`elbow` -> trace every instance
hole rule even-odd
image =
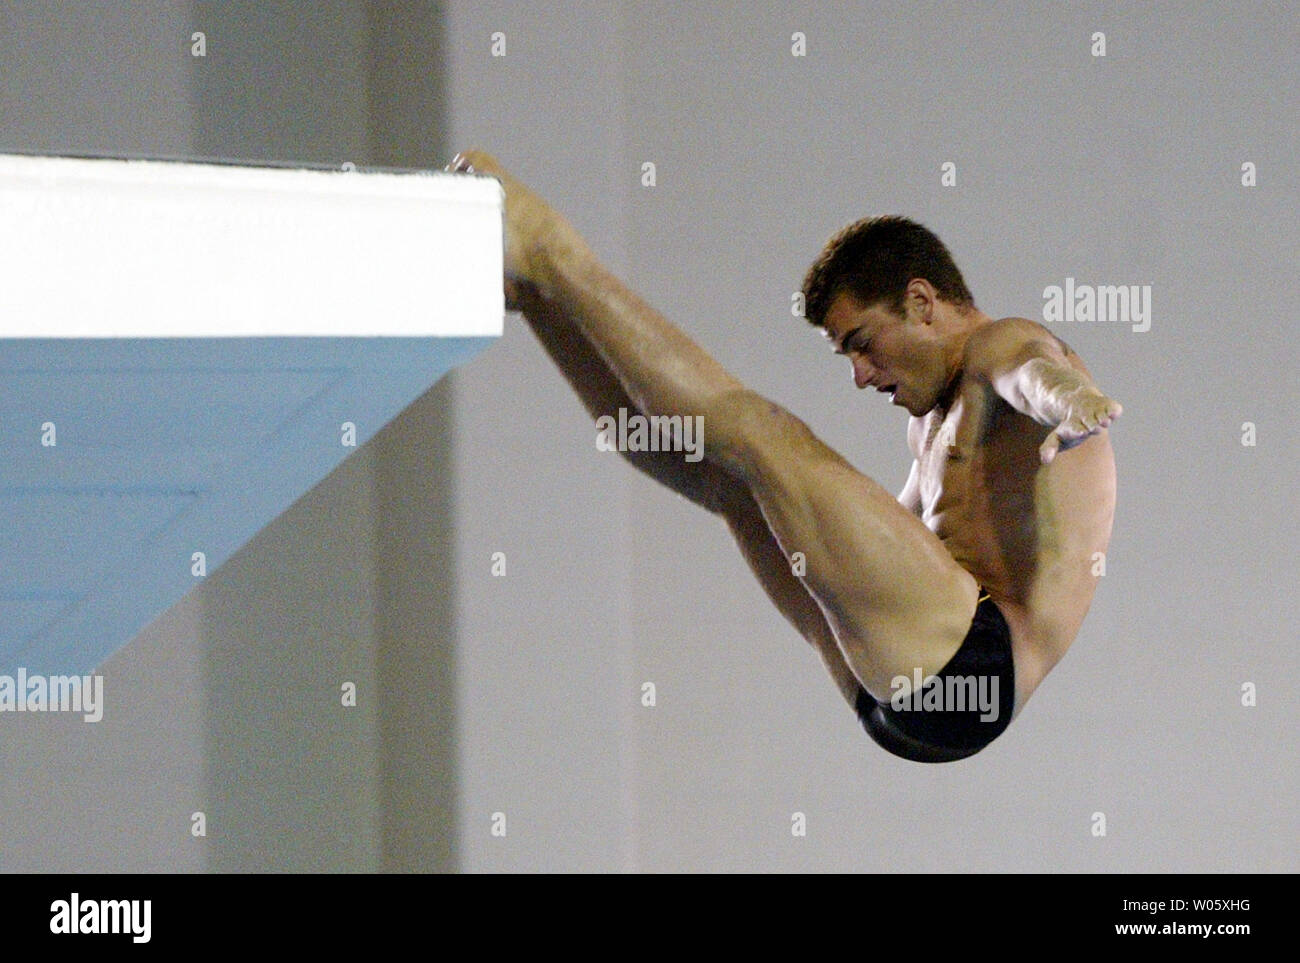
[[[992,382],[995,392],[1009,405],[1018,412],[1041,422],[1034,400],[1040,393],[1041,381],[1035,366],[1035,359],[1020,364],[1005,373],[994,378]]]
[[[1013,408],[1041,425],[1054,428],[1060,422],[1057,397],[1063,385],[1057,368],[1050,359],[1035,357],[1018,366],[1007,379],[1000,393]]]

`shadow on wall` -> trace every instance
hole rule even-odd
[[[212,871],[455,871],[456,845],[454,547],[450,500],[453,445],[449,380],[442,380],[247,545],[204,585],[202,626],[207,706],[204,749],[209,865]],[[195,85],[195,153],[201,156],[418,168],[441,168],[446,149],[445,19],[442,4],[428,2],[299,4],[244,2],[194,4],[208,38],[210,54]],[[356,683],[356,707],[342,705],[347,682]]]
[[[204,750],[209,869],[220,872],[279,871],[454,871],[456,867],[455,627],[450,470],[450,386],[445,378],[263,531],[203,586]],[[344,706],[348,683],[355,685],[355,707]]]

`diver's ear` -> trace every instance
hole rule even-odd
[[[922,323],[928,324],[933,322],[938,298],[936,289],[926,280],[922,278],[914,278],[909,283],[905,291],[904,302],[905,316],[912,315]]]

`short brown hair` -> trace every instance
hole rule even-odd
[[[841,229],[827,243],[806,274],[802,287],[805,318],[815,326],[824,326],[826,313],[837,296],[846,290],[865,308],[883,301],[889,310],[902,314],[906,287],[913,278],[923,278],[931,284],[942,299],[965,308],[974,306],[974,301],[948,250],[936,235],[920,224],[903,217],[890,215],[859,220]]]

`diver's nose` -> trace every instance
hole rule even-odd
[[[857,388],[861,389],[869,386],[873,372],[869,364],[865,359],[859,358],[854,358],[852,362],[854,382]]]

